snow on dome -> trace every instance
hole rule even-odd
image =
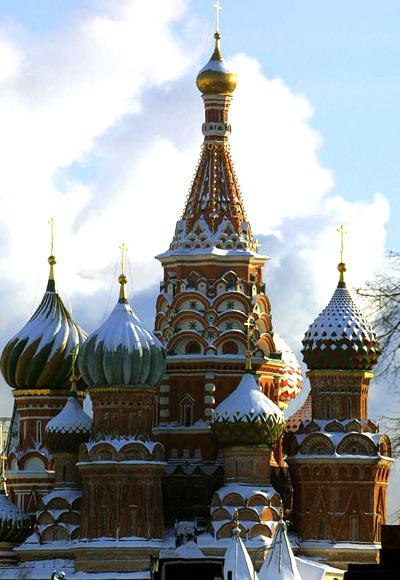
[[[165,352],[161,344],[155,336],[144,327],[126,300],[120,298],[107,320],[95,331],[89,337],[78,356],[78,366],[83,377],[89,386],[93,387],[116,386],[146,386],[155,387],[161,379],[165,371]]]
[[[87,335],[73,320],[61,299],[55,288],[54,279],[49,279],[48,285],[42,301],[28,322],[6,345],[1,356],[1,371],[7,383],[14,388],[55,388],[68,388],[72,365],[72,358],[71,353],[73,349],[82,345]]]
[[[282,360],[285,364],[282,370],[282,377],[279,386],[279,396],[280,400],[286,400],[293,399],[300,393],[302,386],[302,373],[301,368],[296,356],[283,338],[275,331],[273,337],[276,350],[282,352]]]
[[[253,374],[246,372],[243,376],[237,388],[216,407],[213,422],[213,428],[221,440],[229,444],[250,442],[256,444],[266,444],[270,445],[276,442],[282,434],[285,425],[283,413],[276,404],[271,401],[261,390],[255,379]]]
[[[70,395],[63,409],[54,417],[48,422],[45,429],[46,433],[54,433],[67,434],[71,433],[76,434],[89,434],[92,426],[92,420],[84,411],[76,396]]]
[[[303,359],[309,369],[371,370],[376,363],[381,352],[377,336],[356,305],[349,291],[342,281],[335,291],[329,303],[308,329],[303,340]]]
[[[229,69],[222,55],[220,48],[220,36],[217,31],[214,36],[215,40],[215,49],[209,61],[199,72],[196,80],[197,86],[200,92],[205,95],[228,94],[232,94],[236,87],[237,81],[237,75]]]
[[[296,560],[289,542],[287,535],[287,527],[282,518],[278,523],[274,537],[266,558],[262,566],[258,576],[259,580],[302,580],[298,570]]]

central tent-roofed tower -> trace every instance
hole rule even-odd
[[[164,445],[169,463],[165,487],[167,514],[170,518],[207,517],[212,493],[223,481],[222,457],[210,426],[216,406],[236,388],[243,374],[247,341],[246,323],[252,326],[250,347],[253,367],[257,371],[263,392],[283,409],[287,400],[296,396],[301,388],[301,371],[296,359],[282,339],[273,331],[270,302],[265,292],[263,268],[268,258],[259,252],[259,245],[252,234],[232,162],[229,143],[231,128],[228,114],[237,79],[224,60],[220,47],[220,33],[217,25],[214,51],[209,61],[197,75],[197,86],[202,94],[205,110],[205,120],[202,126],[204,138],[200,159],[184,208],[169,249],[158,257],[164,269],[164,278],[157,301],[155,326],[156,334],[167,349],[167,372],[158,390],[158,423],[153,432]],[[271,465],[282,465],[281,447],[278,442],[271,455]]]

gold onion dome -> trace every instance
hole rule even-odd
[[[196,79],[196,83],[199,90],[203,95],[217,95],[221,94],[226,95],[231,95],[235,89],[237,84],[237,75],[229,69],[222,55],[220,48],[220,35],[218,31],[214,34],[215,42],[215,49],[209,61],[199,72]]]
[[[57,291],[54,275],[55,256],[51,255],[48,260],[50,267],[50,272],[46,291],[40,304],[30,319],[25,325],[6,345],[1,356],[0,363],[1,371],[5,380],[10,387],[20,389],[61,389],[68,388],[72,369],[72,351],[82,345],[88,335],[75,323]]]
[[[212,427],[222,445],[240,445],[247,444],[272,446],[282,435],[285,425],[283,413],[276,404],[271,401],[261,390],[252,372],[245,372],[237,388],[216,407]]]
[[[78,365],[83,378],[90,387],[120,387],[153,388],[159,383],[164,374],[166,357],[164,348],[155,336],[145,328],[128,303],[125,287],[127,279],[123,271],[119,278],[120,288],[119,300],[107,320],[95,331],[91,334],[79,354]]]

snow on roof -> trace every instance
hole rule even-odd
[[[225,485],[218,490],[216,492],[222,504],[225,498],[230,494],[234,493],[239,495],[246,501],[252,497],[256,495],[260,495],[264,497],[269,501],[274,496],[278,496],[276,490],[271,486],[264,486],[260,487],[249,484],[235,483],[230,483]]]
[[[82,492],[79,490],[74,490],[65,488],[61,489],[57,489],[53,491],[40,499],[45,507],[54,499],[58,499],[60,498],[65,500],[71,507],[75,500],[82,496]]]
[[[91,336],[95,336],[95,342],[96,348],[100,343],[104,343],[104,347],[108,350],[113,351],[122,345],[131,353],[144,347],[148,348],[149,344],[162,348],[157,338],[145,328],[129,304],[118,301],[110,315],[102,325]]]
[[[266,558],[259,573],[259,580],[301,580],[294,554],[287,536],[287,528],[283,519],[280,519],[271,545]]]
[[[241,529],[235,528],[228,548],[225,555],[224,572],[224,580],[228,580],[229,576],[228,575],[230,571],[232,573],[231,578],[233,580],[254,580],[257,576],[250,557],[239,535]]]
[[[301,577],[307,580],[323,580],[325,577],[327,572],[332,573],[339,578],[343,578],[344,571],[327,565],[316,561],[312,561],[305,558],[301,558],[296,556],[295,558]]]
[[[371,342],[376,339],[375,335],[372,328],[368,323],[354,302],[349,290],[345,287],[337,287],[329,303],[321,313],[310,326],[305,336],[305,340],[311,341],[311,348],[316,347],[319,339],[337,338],[344,337],[357,340],[365,340]]]
[[[89,433],[92,426],[92,420],[84,411],[81,405],[75,396],[70,395],[63,409],[56,416],[52,418],[46,426],[46,432],[61,433]]]
[[[5,523],[3,522],[8,522],[12,524],[12,525],[17,524],[17,525],[26,520],[27,517],[23,511],[15,506],[6,494],[2,488],[0,491],[0,522]]]
[[[253,374],[246,372],[243,376],[237,388],[216,407],[214,417],[214,421],[223,420],[240,420],[249,422],[259,415],[272,415],[283,418],[283,413],[261,390],[255,379]]]
[[[105,444],[109,444],[118,452],[126,445],[134,443],[142,446],[146,448],[149,452],[151,454],[156,446],[161,446],[163,445],[159,442],[151,440],[144,441],[133,436],[131,437],[124,437],[116,438],[106,437],[100,440],[91,440],[86,443],[87,450],[89,451],[98,445]]]

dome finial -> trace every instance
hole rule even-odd
[[[344,272],[345,274],[346,269],[346,265],[344,262],[344,236],[347,232],[348,231],[345,225],[341,224],[339,228],[336,230],[340,233],[341,239],[341,243],[340,262],[338,265],[338,270],[340,273],[339,282],[338,286],[341,287],[345,287]]]
[[[217,1],[213,4],[213,6],[216,10],[216,34],[220,35],[219,34],[220,30],[219,29],[219,13],[221,9],[222,11],[222,6],[219,0],[215,0]]]
[[[126,253],[128,249],[127,245],[123,242],[119,247],[121,251],[121,274],[118,279],[120,285],[119,302],[127,303],[127,295],[125,286],[127,283],[127,277],[125,273],[126,257]]]
[[[51,244],[51,254],[48,259],[48,262],[50,266],[49,276],[47,288],[47,291],[56,292],[56,289],[54,273],[54,266],[56,263],[56,259],[54,255],[54,228],[55,220],[52,216],[49,221],[50,228]]]
[[[216,30],[214,34],[215,44],[214,51],[209,61],[200,71],[196,79],[197,87],[203,95],[224,95],[231,96],[236,87],[237,81],[236,74],[230,71],[222,55],[220,47],[220,30],[219,11],[223,8],[218,0],[216,0],[214,6],[216,10]]]

